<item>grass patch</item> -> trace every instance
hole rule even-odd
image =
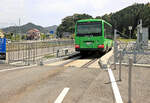
[[[47,59],[54,57],[54,55],[52,54],[48,54],[43,57]]]
[[[123,42],[127,42],[136,41],[136,39],[126,39],[118,38],[120,39],[116,39],[122,41]]]

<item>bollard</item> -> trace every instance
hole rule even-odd
[[[121,70],[122,58],[122,51],[120,51],[120,55],[119,62],[119,81],[121,81]]]
[[[55,49],[54,45],[53,48],[53,54],[54,56]]]
[[[57,51],[57,57],[59,57],[59,48]]]
[[[65,57],[68,53],[68,49],[65,49]]]
[[[134,49],[134,63],[136,63],[136,59],[137,53]]]
[[[132,94],[131,90],[132,91],[131,85],[132,86],[131,84],[132,80],[131,82],[132,78],[132,66],[133,62],[131,58],[129,58],[129,68],[128,75],[129,73],[128,78],[128,103],[132,103],[131,98],[131,92]]]
[[[43,66],[44,65],[43,62],[42,58],[41,60],[40,58],[40,64],[38,65]]]
[[[17,56],[17,60],[19,60],[19,43],[17,43],[17,53],[18,51]]]
[[[114,33],[114,68],[116,71],[116,58],[117,50],[117,46],[116,43],[117,45],[116,40],[116,36],[117,30],[115,28]]]

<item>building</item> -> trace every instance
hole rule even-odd
[[[40,39],[40,31],[37,29],[32,29],[28,31],[27,34],[27,40],[36,40]]]
[[[4,38],[4,34],[0,29],[0,38]]]

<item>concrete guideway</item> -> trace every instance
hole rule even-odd
[[[100,68],[98,63],[98,59],[97,58],[93,59],[78,59],[81,57],[80,56],[70,59],[56,62],[52,63],[48,63],[44,65],[51,66],[61,66],[70,67],[85,68],[98,68],[99,69]]]

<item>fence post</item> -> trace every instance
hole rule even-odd
[[[10,54],[9,55],[10,51],[9,48],[10,50],[9,43],[7,43],[6,46],[6,63],[9,64]]]
[[[29,44],[31,43],[27,43],[27,45],[28,49],[27,47],[28,53],[28,57],[27,62],[28,64],[26,65],[29,65],[30,53],[30,45]]]
[[[121,78],[121,70],[122,58],[122,51],[120,51],[120,55],[119,62],[119,81],[123,80]]]
[[[135,49],[134,50],[134,63],[136,63],[136,57],[137,53]]]
[[[57,51],[57,57],[59,57],[59,48]]]
[[[55,51],[55,46],[53,46],[53,56]]]
[[[132,65],[133,63],[132,58],[129,58],[129,68],[128,75],[129,73],[128,78],[128,103],[132,103],[131,99],[132,87],[131,89],[132,84],[131,86],[132,78]]]
[[[17,50],[18,53],[17,56],[18,54],[17,58],[18,56],[17,60],[18,62],[19,58],[19,43],[17,43]]]
[[[116,36],[117,30],[115,28],[114,33],[114,69],[116,69]]]

